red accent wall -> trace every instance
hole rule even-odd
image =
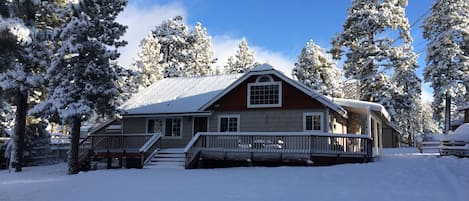
[[[280,109],[318,109],[327,107],[316,100],[286,82],[282,81],[282,107],[262,108],[247,108],[247,87],[248,83],[254,83],[257,77],[258,76],[251,76],[216,102],[208,108],[209,110],[224,111],[254,110],[259,110]],[[271,75],[275,81],[280,81],[282,80],[274,75]]]

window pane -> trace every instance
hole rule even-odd
[[[237,118],[230,118],[229,121],[229,131],[232,132],[237,132]]]
[[[166,119],[165,126],[165,132],[164,136],[172,136],[172,120],[170,119]]]
[[[320,115],[314,115],[313,118],[313,129],[316,130],[321,130],[321,120]]]
[[[220,132],[227,132],[228,130],[228,118],[220,118]]]
[[[162,134],[163,132],[163,121],[161,120],[153,120],[154,124],[153,122],[154,126],[153,127],[154,133],[158,133]]]
[[[181,120],[179,119],[173,119],[172,124],[172,136],[181,136]]]
[[[305,120],[306,130],[312,130],[312,116],[308,116],[310,115],[306,116]]]
[[[154,133],[155,132],[154,127],[154,120],[148,120],[147,129],[147,133]]]
[[[273,104],[279,104],[280,95],[279,90],[279,85],[277,84],[273,84],[271,85],[256,85],[250,86],[250,104],[252,105]]]

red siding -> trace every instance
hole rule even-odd
[[[310,96],[304,93],[293,86],[287,83],[282,81],[282,107],[264,108],[247,108],[247,87],[248,83],[254,83],[257,77],[258,76],[251,76],[243,82],[216,102],[209,108],[218,111],[226,111],[249,110],[255,110],[276,109],[307,109],[326,108],[321,103],[314,99]],[[274,75],[271,75],[276,82],[282,80]]]

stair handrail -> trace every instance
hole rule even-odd
[[[161,147],[161,134],[159,133],[155,133],[139,150],[141,157],[141,167],[143,167],[150,162],[153,157]]]
[[[93,145],[93,137],[89,135],[88,136],[79,142],[79,151],[78,156],[79,166],[85,165],[83,163],[87,162],[88,164],[90,156],[93,153],[90,153],[94,150]],[[86,147],[87,142],[88,143],[90,143],[90,147]]]
[[[201,148],[197,146],[200,145],[202,138],[205,134],[208,134],[205,132],[198,132],[191,140],[186,146],[184,149],[185,157],[185,169],[192,168],[193,165],[192,164],[196,158],[198,158]]]

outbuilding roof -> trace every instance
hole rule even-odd
[[[389,121],[391,120],[391,118],[385,107],[380,104],[366,101],[353,100],[349,99],[333,98],[331,98],[334,102],[343,107],[358,108],[366,109],[368,108],[373,111],[380,113],[383,116]]]

